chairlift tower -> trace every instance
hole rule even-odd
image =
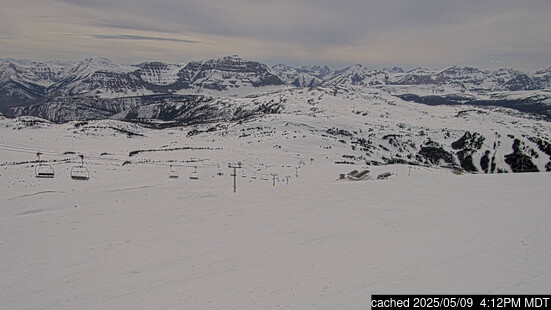
[[[273,184],[274,188],[275,186],[276,182],[275,184],[276,178],[278,175],[277,173],[272,173],[271,175],[272,175],[273,180]]]
[[[236,190],[236,185],[237,169],[241,169],[242,167],[241,161],[236,164],[234,163],[230,163],[229,162],[228,167],[233,169],[233,173],[230,175],[233,176],[233,191],[235,194]]]

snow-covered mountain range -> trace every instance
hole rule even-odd
[[[414,69],[407,72],[400,68],[373,70],[361,65],[335,71],[326,66],[301,67],[297,68],[282,65],[270,66],[232,56],[207,61],[185,64],[145,63],[134,66],[123,66],[103,58],[92,58],[76,63],[51,62],[44,63],[16,60],[3,60],[0,65],[0,112],[9,117],[33,116],[59,123],[71,122],[68,127],[83,131],[82,122],[106,119],[138,123],[147,127],[159,128],[185,126],[189,136],[203,136],[205,140],[229,135],[252,144],[263,144],[261,137],[275,136],[274,147],[289,143],[288,149],[299,147],[302,143],[316,145],[324,150],[332,149],[333,162],[347,164],[377,164],[399,163],[454,166],[470,172],[498,172],[551,171],[551,86],[551,68],[529,74],[513,70],[484,71],[474,68],[449,67],[443,70]]]
[[[282,65],[268,66],[258,62],[245,60],[234,55],[222,58],[184,64],[168,64],[157,62],[144,63],[133,66],[123,66],[104,58],[90,58],[80,62],[37,62],[9,59],[0,61],[0,112],[11,116],[28,115],[39,116],[58,122],[74,120],[105,118],[124,111],[151,104],[153,100],[147,97],[163,98],[163,105],[167,102],[176,104],[188,101],[180,95],[205,95],[211,98],[230,97],[244,97],[295,88],[320,87],[337,92],[341,88],[351,86],[361,86],[368,92],[372,89],[377,89],[405,100],[434,105],[447,104],[463,104],[503,106],[551,117],[551,68],[530,73],[507,69],[495,71],[484,71],[476,68],[452,66],[439,71],[419,68],[405,72],[400,68],[377,70],[358,65],[340,70],[332,70],[326,66],[303,66],[298,68]],[[67,113],[63,110],[79,110],[76,114]]]

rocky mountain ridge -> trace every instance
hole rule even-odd
[[[169,64],[158,62],[148,62],[133,66],[124,66],[104,58],[90,58],[80,62],[37,62],[7,59],[0,61],[0,111],[8,116],[34,115],[58,122],[75,120],[108,118],[128,110],[127,115],[135,115],[129,109],[152,104],[189,106],[188,96],[207,96],[212,103],[220,102],[215,98],[243,98],[292,89],[311,88],[324,88],[327,92],[336,94],[343,89],[358,87],[369,93],[373,90],[380,90],[403,100],[432,105],[452,105],[469,104],[477,106],[500,106],[551,117],[551,68],[530,73],[509,69],[493,71],[484,71],[477,68],[452,66],[441,70],[418,68],[407,71],[397,67],[381,70],[377,70],[359,65],[335,71],[326,66],[304,66],[296,68],[284,65],[268,66],[259,62],[244,60],[236,55],[222,58],[184,64]],[[194,98],[191,102],[203,102],[206,100]],[[154,98],[162,98],[161,102],[155,102]],[[209,108],[217,111],[218,106]],[[172,115],[167,112],[158,115]]]

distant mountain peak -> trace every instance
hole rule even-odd
[[[75,71],[82,71],[86,70],[90,72],[94,70],[98,71],[119,72],[125,72],[132,71],[133,69],[119,64],[107,58],[101,57],[91,57],[83,60],[83,61],[76,63],[74,67],[73,67]]]
[[[385,70],[388,71],[390,73],[404,73],[404,72],[403,68],[399,67],[395,67],[397,66],[393,67]]]

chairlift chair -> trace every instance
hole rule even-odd
[[[75,166],[71,168],[71,170],[70,174],[72,179],[77,180],[88,180],[90,179],[90,175],[88,170],[86,167],[80,166]]]
[[[52,166],[48,164],[42,164],[40,160],[40,155],[43,153],[37,152],[38,161],[38,165],[35,168],[35,177],[38,178],[54,178],[54,170]]]
[[[178,179],[179,177],[179,175],[177,171],[173,170],[173,166],[171,164],[170,169],[171,169],[169,173],[169,179]]]
[[[190,173],[189,175],[189,179],[194,180],[199,180],[199,176],[197,172],[197,168],[195,165],[195,171]]]
[[[35,177],[38,178],[54,178],[54,171],[52,167],[52,166],[44,164],[39,164],[35,169]]]
[[[72,179],[77,180],[89,180],[90,178],[90,174],[87,168],[84,166],[83,161],[83,155],[78,155],[81,159],[81,165],[79,166],[72,166],[70,174]]]

